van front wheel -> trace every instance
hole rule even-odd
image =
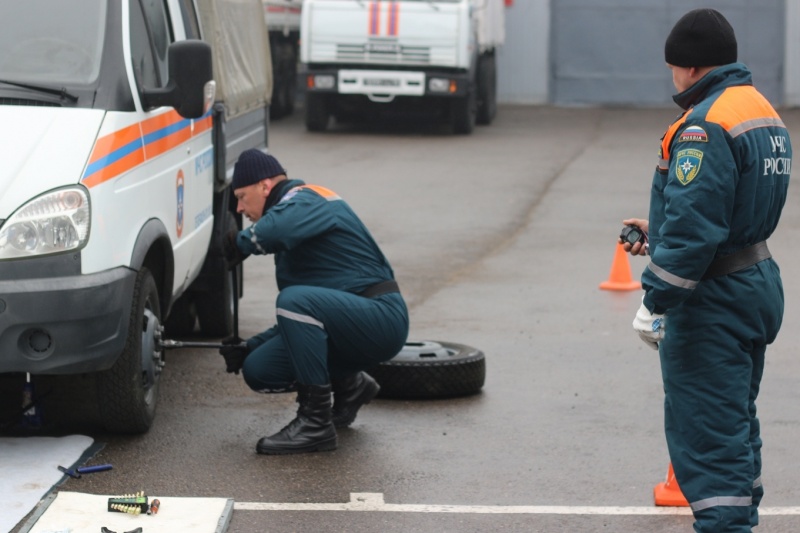
[[[161,374],[164,362],[163,351],[156,343],[156,333],[160,327],[161,315],[158,291],[152,273],[143,266],[137,275],[126,343],[120,356],[112,368],[97,374],[97,385],[99,409],[102,424],[108,432],[134,434],[147,432],[154,421]]]

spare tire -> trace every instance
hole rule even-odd
[[[382,386],[378,396],[386,398],[425,399],[432,398],[444,398],[469,395],[478,393],[484,385],[486,369],[484,352],[465,345],[447,342],[431,341],[407,342],[402,350],[393,358],[366,370]]]

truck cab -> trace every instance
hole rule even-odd
[[[303,83],[306,93],[306,126],[311,131],[325,131],[332,116],[341,121],[359,114],[370,115],[387,110],[414,110],[426,115],[442,117],[450,121],[454,133],[469,134],[476,123],[489,124],[496,114],[496,70],[495,53],[504,41],[504,6],[502,0],[405,0],[389,1],[327,0],[306,0],[303,7],[301,29],[301,60],[305,68]]]

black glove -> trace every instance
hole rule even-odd
[[[229,270],[234,268],[244,261],[247,257],[239,248],[236,242],[238,234],[238,230],[230,230],[223,238],[223,250],[226,262]]]
[[[245,359],[250,351],[244,340],[237,336],[231,336],[222,340],[223,347],[219,349],[219,353],[224,357],[226,364],[226,372],[238,374],[242,367]]]

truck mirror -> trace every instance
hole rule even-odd
[[[185,40],[170,44],[168,51],[169,79],[165,87],[152,89],[142,88],[142,103],[145,108],[149,108],[161,106],[171,106],[184,118],[194,119],[202,116],[206,110],[206,83],[212,80],[212,66],[211,47],[206,43],[199,40]]]

